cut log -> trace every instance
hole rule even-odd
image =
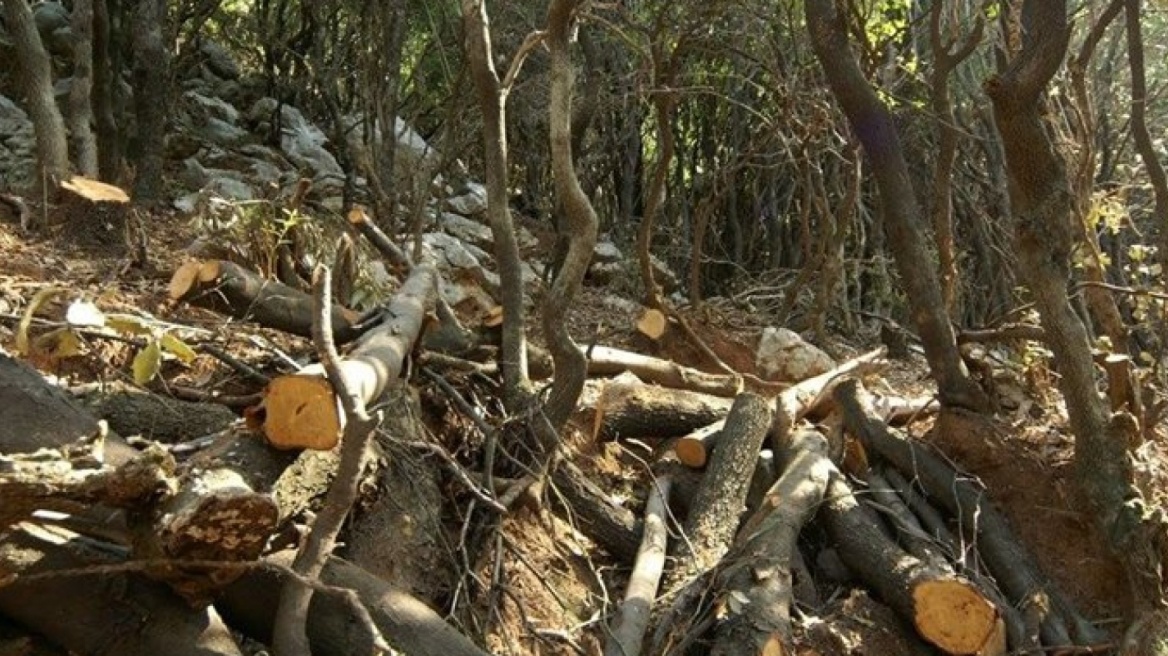
[[[100,429],[97,419],[63,391],[49,384],[36,370],[13,358],[0,349],[0,407],[4,408],[4,429],[0,431],[0,453],[28,453],[39,449],[61,447],[98,434]],[[114,434],[106,438],[105,459],[113,465],[135,458],[137,452]]]
[[[652,469],[660,475],[667,473],[672,479],[671,507],[682,521],[688,516],[705,474],[687,466],[682,466],[671,447],[670,451],[659,459]],[[746,500],[747,513],[753,513],[761,507],[768,491],[778,478],[777,464],[772,450],[764,449],[760,453],[750,480]]]
[[[830,410],[832,387],[848,376],[872,372],[883,366],[880,360],[884,354],[883,348],[862,355],[820,375],[804,380],[781,391],[775,401],[778,414],[776,430],[772,434],[772,440],[782,441],[786,432],[794,423],[807,416],[823,416]],[[713,449],[720,439],[725,420],[720,420],[699,428],[680,438],[675,444],[675,450],[680,461],[689,467],[698,468],[705,466]],[[890,413],[901,410],[898,404],[890,404]]]
[[[170,454],[157,447],[148,450],[137,457],[114,466],[103,464],[100,460],[102,447],[101,440],[92,438],[55,450],[43,450],[30,454],[0,455],[0,530],[30,516],[37,510],[55,510],[68,513],[84,512],[96,503],[113,508],[148,508],[156,496],[165,493],[175,485],[174,471],[176,465]]]
[[[352,352],[341,360],[340,367],[348,389],[360,398],[370,408],[392,381],[401,375],[403,364],[421,336],[427,315],[434,309],[437,293],[437,271],[431,264],[424,264],[415,267],[388,307],[384,321],[361,336]],[[324,376],[323,367],[318,364],[309,366],[296,374],[277,377],[272,380],[265,392],[264,432],[270,443],[279,448],[331,449],[339,439],[342,427],[342,415],[332,386]]]
[[[879,348],[856,357],[822,374],[799,382],[782,392],[776,400],[776,429],[773,433],[778,439],[802,418],[814,418],[829,415],[833,402],[831,393],[836,385],[849,377],[866,375],[882,369],[886,364],[883,360],[885,353],[885,348]]]
[[[638,332],[655,341],[661,338],[665,333],[667,326],[667,322],[665,314],[657,309],[647,307],[635,324]]]
[[[575,465],[569,462],[563,462],[553,472],[552,481],[554,488],[550,493],[553,502],[551,507],[591,540],[625,563],[634,563],[640,548],[643,524],[631,511],[615,503]]]
[[[679,390],[638,383],[610,382],[603,389],[595,405],[595,434],[602,439],[633,438],[663,438],[681,435],[724,418],[734,403],[731,399],[685,390]]]
[[[181,265],[173,275],[169,285],[169,298],[227,315],[240,320],[253,321],[263,326],[310,338],[312,321],[312,299],[310,294],[279,282],[264,279],[258,274],[233,263],[222,260],[192,260]],[[360,317],[358,313],[334,304],[331,317],[335,340],[342,344],[356,339],[361,333],[358,325]]]
[[[56,574],[89,566],[116,563],[107,551],[98,550],[80,539],[64,540],[61,536],[25,523],[0,542],[0,581],[16,574],[16,579],[0,586],[0,614],[38,632],[73,653],[89,655],[150,656],[238,656],[242,653],[213,609],[191,607],[164,586],[134,574],[97,572],[44,578],[23,578],[51,572]]]
[[[699,469],[705,466],[715,443],[721,436],[726,423],[724,419],[698,429],[678,439],[673,447],[679,461],[690,468]]]
[[[745,501],[751,475],[754,471],[762,444],[770,428],[773,415],[770,404],[761,397],[748,392],[736,398],[727,418],[720,447],[714,454],[685,523],[686,539],[679,548],[679,566],[674,570],[673,581],[702,572],[715,565],[726,552],[732,542],[745,507]]]
[[[89,390],[79,398],[94,415],[107,421],[110,429],[122,436],[137,436],[166,443],[173,443],[216,433],[226,428],[237,419],[236,414],[223,405],[208,403],[198,403],[152,394],[126,385],[115,384]]]
[[[682,389],[725,397],[733,397],[745,390],[743,376],[727,374],[712,374],[680,365],[672,361],[605,346],[595,346],[583,349],[588,357],[588,374],[595,376],[612,376],[627,371],[646,382],[677,389]],[[768,388],[776,393],[781,387],[776,384]]]
[[[377,629],[392,646],[410,656],[489,656],[486,652],[447,623],[426,604],[404,591],[339,558],[331,557],[322,572],[321,580],[325,585],[353,590],[360,601],[368,610]],[[253,570],[223,591],[215,606],[233,626],[237,626],[248,635],[265,643],[270,642],[278,598],[285,576],[270,570]],[[346,656],[376,653],[373,637],[367,628],[355,620],[350,606],[335,594],[314,594],[309,609],[306,628],[314,656]],[[268,556],[265,560],[286,569],[292,564],[294,553],[286,551]]]
[[[861,402],[858,382],[849,381],[836,388],[834,395],[842,410],[849,430],[860,439],[868,450],[878,453],[887,461],[915,480],[952,515],[960,520],[963,529],[976,538],[980,553],[1009,601],[1025,615],[1040,617],[1043,643],[1052,646],[1073,645],[1067,623],[1092,644],[1103,643],[1103,636],[1066,602],[1064,597],[1040,571],[1032,556],[1016,538],[1005,517],[987,498],[983,489],[924,446],[910,441],[869,414]]]
[[[836,469],[828,483],[826,499],[821,511],[828,532],[844,562],[866,582],[893,610],[912,623],[923,638],[949,654],[977,654],[1000,636],[999,617],[996,607],[973,583],[948,571],[914,557],[897,546],[881,529],[881,520],[870,509],[858,502],[842,475]]]
[[[827,457],[827,443],[817,431],[804,429],[793,431],[784,442],[786,447],[779,459],[787,463],[780,478],[766,493],[762,508],[755,514],[762,519],[744,528],[718,576],[720,606],[727,609],[724,619],[717,626],[711,654],[734,656],[740,654],[792,654],[790,616],[793,588],[792,572],[798,555],[797,540],[803,526],[815,513],[822,499],[833,468]]]
[[[612,624],[611,631],[605,646],[605,656],[639,656],[648,622],[664,567],[668,541],[666,505],[671,485],[670,477],[663,477],[652,482],[645,512],[644,533],[624,599]]]

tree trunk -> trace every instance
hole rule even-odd
[[[568,251],[544,301],[542,324],[555,365],[555,378],[543,411],[556,433],[561,429],[574,410],[587,375],[587,361],[569,333],[565,323],[568,311],[580,289],[596,243],[598,224],[596,212],[581,187],[576,173],[571,146],[572,96],[573,78],[569,49],[571,35],[575,28],[580,0],[551,0],[547,16],[548,25],[547,42],[550,53],[550,70],[549,128],[553,175],[557,202],[563,213],[560,237],[568,240]]]
[[[167,0],[139,0],[133,10],[133,43],[134,61],[133,70],[135,115],[137,119],[136,145],[134,161],[136,174],[133,189],[134,200],[150,202],[161,200],[163,191],[162,182],[166,128],[170,103],[169,54],[164,37],[166,26]]]
[[[833,0],[809,0],[805,3],[806,17],[813,46],[830,86],[871,161],[882,204],[882,214],[889,242],[927,358],[943,404],[981,411],[989,408],[988,398],[968,375],[957,348],[953,329],[946,311],[935,269],[931,263],[924,235],[925,231],[897,131],[888,110],[864,77],[848,41],[845,17],[836,10]]]
[[[1147,176],[1153,188],[1154,202],[1153,224],[1160,230],[1160,260],[1168,270],[1168,176],[1159,158],[1147,125],[1146,114],[1148,95],[1144,59],[1144,49],[1140,15],[1141,0],[1124,0],[1128,55],[1131,78],[1131,131],[1134,144],[1144,164]]]
[[[501,367],[503,374],[505,399],[513,411],[525,402],[529,386],[525,326],[524,291],[518,244],[509,208],[508,177],[509,173],[506,125],[506,89],[502,87],[495,67],[485,0],[462,0],[462,9],[465,37],[465,49],[483,120],[484,162],[488,202],[487,209],[499,272],[504,321],[503,326]]]
[[[30,5],[24,0],[3,0],[8,32],[11,36],[31,117],[35,128],[39,169],[48,179],[49,186],[54,187],[69,174],[69,160],[64,121],[54,99],[51,62],[37,31]]]
[[[73,152],[78,171],[84,176],[96,178],[98,174],[98,159],[97,146],[92,127],[94,117],[91,100],[93,81],[93,0],[75,0],[71,23],[74,36],[74,66],[69,101],[70,136],[73,143]]]
[[[1034,298],[1059,374],[1059,384],[1076,439],[1075,462],[1080,489],[1095,513],[1095,519],[1128,572],[1135,607],[1144,610],[1158,607],[1164,602],[1159,572],[1163,558],[1154,541],[1157,531],[1134,484],[1127,450],[1128,438],[1138,429],[1128,414],[1109,415],[1106,404],[1096,391],[1093,361],[1085,327],[1068,302],[1067,282],[1070,277],[1072,196],[1069,189],[1063,158],[1050,140],[1042,120],[1040,101],[1043,90],[1061,65],[1069,38],[1065,2],[1039,3],[1027,0],[1022,14],[1031,18],[1023,50],[1006,71],[986,83],[1005,151],[1019,268]]]
[[[99,175],[101,180],[108,183],[117,183],[120,172],[122,153],[122,145],[115,114],[115,101],[121,66],[121,59],[117,38],[119,31],[113,17],[118,13],[118,0],[93,0],[94,17],[93,38],[93,107],[95,115]]]

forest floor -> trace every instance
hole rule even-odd
[[[997,364],[995,392],[1010,403],[991,420],[979,422],[937,420],[931,415],[910,425],[910,433],[935,445],[963,471],[981,480],[1046,573],[1075,601],[1086,616],[1109,631],[1121,630],[1125,613],[1125,582],[1076,495],[1073,477],[1074,444],[1052,373],[1040,359],[1028,364]],[[193,237],[188,220],[166,214],[149,218],[148,262],[132,266],[121,240],[80,239],[63,229],[26,237],[0,207],[0,343],[11,352],[21,316],[39,290],[56,286],[68,292],[38,310],[38,315],[60,318],[62,303],[85,296],[105,311],[140,313],[203,330],[229,352],[251,363],[270,361],[273,348],[301,358],[310,354],[308,341],[249,326],[227,326],[222,316],[174,304],[167,296],[167,283]],[[598,653],[604,617],[622,597],[627,573],[570,526],[544,510],[513,512],[502,521],[507,550],[508,591],[487,646],[499,653]],[[848,584],[817,577],[822,607],[798,607],[800,654],[910,654],[909,631],[885,609]],[[704,363],[675,330],[655,344],[639,334],[605,302],[602,291],[591,287],[574,309],[570,323],[577,340],[625,348],[698,368]],[[640,515],[651,449],[635,443],[592,443],[578,430],[571,456],[596,483]],[[754,372],[753,345],[767,319],[742,310],[721,306],[688,314],[703,338],[732,366],[744,372]],[[36,367],[70,385],[113,380],[128,381],[134,347],[117,341],[90,339],[76,356],[32,358]],[[259,391],[226,374],[218,362],[202,355],[189,367],[168,362],[155,392],[174,385],[239,395]],[[906,396],[930,392],[923,358],[918,355],[892,363],[876,384]],[[1141,474],[1149,490],[1161,499],[1168,493],[1168,448],[1154,440],[1143,449]],[[423,393],[428,425],[457,455],[457,426]],[[840,338],[819,346],[841,361],[876,344]],[[447,603],[443,589],[453,581],[435,584],[434,597]]]

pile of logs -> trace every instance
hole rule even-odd
[[[784,389],[752,378],[696,371],[668,361],[606,347],[588,349],[589,374],[604,377],[577,419],[596,439],[656,441],[659,446],[643,518],[611,500],[568,455],[551,470],[553,509],[570,514],[576,526],[615,559],[633,567],[625,599],[608,624],[606,655],[662,654],[690,645],[713,654],[793,654],[792,605],[817,606],[811,547],[833,553],[852,575],[909,623],[924,640],[945,653],[993,655],[1097,647],[1106,640],[1043,575],[979,485],[892,426],[929,411],[929,403],[872,398],[858,381],[883,366],[879,350]],[[209,447],[182,462],[160,445],[136,450],[24,365],[0,353],[0,406],[19,409],[0,438],[0,612],[71,650],[147,654],[239,654],[227,623],[263,641],[270,639],[281,584],[296,575],[290,553],[272,547],[296,541],[283,532],[317,500],[286,481],[300,449],[332,450],[345,433],[346,412],[319,364],[268,382],[262,408],[250,413],[264,440],[238,424],[216,434]],[[407,654],[485,654],[420,600],[354,565],[333,557],[308,585],[317,592],[306,623],[314,654],[368,653],[388,641]],[[427,336],[461,328],[438,296],[440,275],[432,265],[386,252],[406,277],[390,304],[364,317],[338,306],[321,310],[339,340],[354,344],[336,366],[347,389],[367,407],[384,401],[386,391],[400,386],[410,355],[435,345]],[[226,261],[198,261],[181,266],[169,288],[174,299],[307,337],[313,330],[313,297]],[[467,487],[496,512],[509,512],[529,481],[503,479],[487,469],[478,480],[461,473]],[[427,362],[486,373],[491,366],[447,354]],[[146,626],[150,629],[106,638],[109,626]],[[58,510],[66,519],[48,526],[34,514]],[[670,540],[671,518],[679,518],[683,540]],[[129,594],[137,602],[117,605],[114,598]],[[377,241],[370,224],[354,225]]]

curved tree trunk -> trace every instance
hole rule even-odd
[[[1076,440],[1075,459],[1078,483],[1112,549],[1126,565],[1136,609],[1162,606],[1163,600],[1159,573],[1163,557],[1155,543],[1156,528],[1146,513],[1140,493],[1133,483],[1127,448],[1128,440],[1137,429],[1130,415],[1121,413],[1110,416],[1105,402],[1096,391],[1093,361],[1085,327],[1067,298],[1073,232],[1070,225],[1074,201],[1068,183],[1064,161],[1048,135],[1041,117],[1041,94],[1062,63],[1069,38],[1065,0],[1042,2],[1026,0],[1022,16],[1029,18],[1023,50],[1003,73],[986,82],[1005,152],[1020,271],[1033,296],[1060,376],[1059,383]]]
[[[3,5],[8,31],[12,38],[36,135],[39,170],[50,179],[50,187],[66,177],[69,171],[69,161],[64,120],[55,102],[50,60],[37,31],[29,4],[23,0],[5,0]]]
[[[946,312],[936,271],[930,260],[924,235],[925,230],[898,135],[890,114],[862,73],[848,39],[845,17],[838,12],[832,0],[807,0],[805,8],[812,44],[830,86],[871,162],[882,204],[882,214],[888,239],[929,364],[942,404],[982,411],[990,405],[983,391],[972,381],[960,357],[953,329]]]
[[[483,119],[484,160],[488,203],[487,209],[499,271],[504,321],[502,329],[502,356],[500,360],[507,403],[514,409],[523,402],[529,385],[524,317],[523,286],[518,245],[508,204],[508,161],[505,110],[507,89],[502,86],[494,65],[485,0],[463,0],[462,7],[465,35],[465,48]],[[526,56],[521,52],[516,57]]]
[[[558,432],[572,413],[583,387],[587,372],[586,358],[572,339],[565,325],[566,313],[581,287],[584,275],[590,262],[597,236],[598,219],[590,202],[581,187],[574,167],[571,146],[571,117],[572,71],[568,48],[580,0],[552,0],[549,7],[547,41],[550,52],[550,91],[549,114],[550,143],[556,196],[563,212],[562,230],[569,243],[568,251],[547,295],[543,311],[542,324],[555,364],[555,379],[544,411],[553,428]]]

